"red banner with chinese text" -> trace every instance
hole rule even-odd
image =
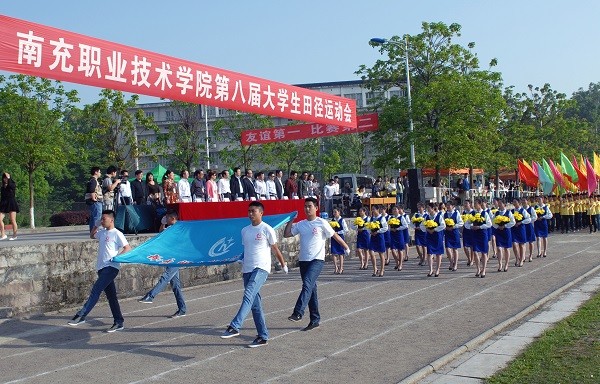
[[[357,116],[358,121],[357,128],[351,128],[333,125],[325,125],[316,123],[260,129],[247,130],[242,132],[242,144],[247,145],[264,144],[274,142],[297,140],[354,133],[373,131],[378,129],[378,113],[371,113]]]
[[[333,124],[346,127],[356,128],[356,104],[354,100],[250,76],[176,58],[30,22],[0,15],[0,69],[23,74],[146,95],[240,111],[324,124]]]

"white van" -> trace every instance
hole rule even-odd
[[[358,190],[359,186],[365,186],[365,193],[371,193],[373,184],[374,184],[375,180],[373,177],[365,174],[338,174],[333,176],[338,176],[338,182],[340,186],[340,193],[344,195],[348,195],[353,196]]]

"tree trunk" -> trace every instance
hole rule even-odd
[[[30,205],[29,209],[30,213],[30,228],[33,229],[35,228],[34,204],[34,193],[33,176],[33,172],[29,170],[28,174],[29,178],[29,195]]]

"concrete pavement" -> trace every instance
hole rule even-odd
[[[298,272],[271,275],[261,292],[270,334],[269,346],[253,349],[245,348],[256,335],[251,315],[246,321],[239,337],[223,341],[219,336],[240,306],[243,285],[238,281],[191,288],[185,291],[189,311],[186,317],[175,319],[166,318],[176,310],[173,294],[168,291],[159,295],[151,305],[138,303],[135,299],[122,300],[121,306],[125,316],[125,331],[109,334],[103,333],[112,323],[107,304],[99,304],[90,314],[88,322],[77,327],[65,325],[77,309],[21,320],[10,320],[0,324],[0,381],[25,383],[93,381],[99,383],[198,381],[205,383],[240,382],[276,382],[280,383],[339,382],[388,383],[403,381],[439,359],[462,348],[476,338],[512,318],[598,266],[599,236],[580,233],[550,236],[549,257],[537,259],[521,268],[510,266],[508,272],[496,272],[495,260],[491,260],[486,279],[474,278],[474,268],[460,263],[458,272],[449,272],[446,259],[440,278],[426,277],[427,269],[418,265],[412,248],[411,259],[400,273],[388,267],[384,277],[373,278],[370,271],[359,271],[355,257],[346,264],[343,275],[332,275],[333,266],[328,262],[319,281],[319,299],[322,319],[320,327],[309,332],[300,331],[308,322],[293,323],[287,320],[302,285]]]

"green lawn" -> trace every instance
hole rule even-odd
[[[562,321],[546,332],[503,370],[485,381],[490,384],[520,383],[533,384],[575,383],[579,384],[590,383],[600,383],[600,294],[597,294],[583,306],[576,313]]]

